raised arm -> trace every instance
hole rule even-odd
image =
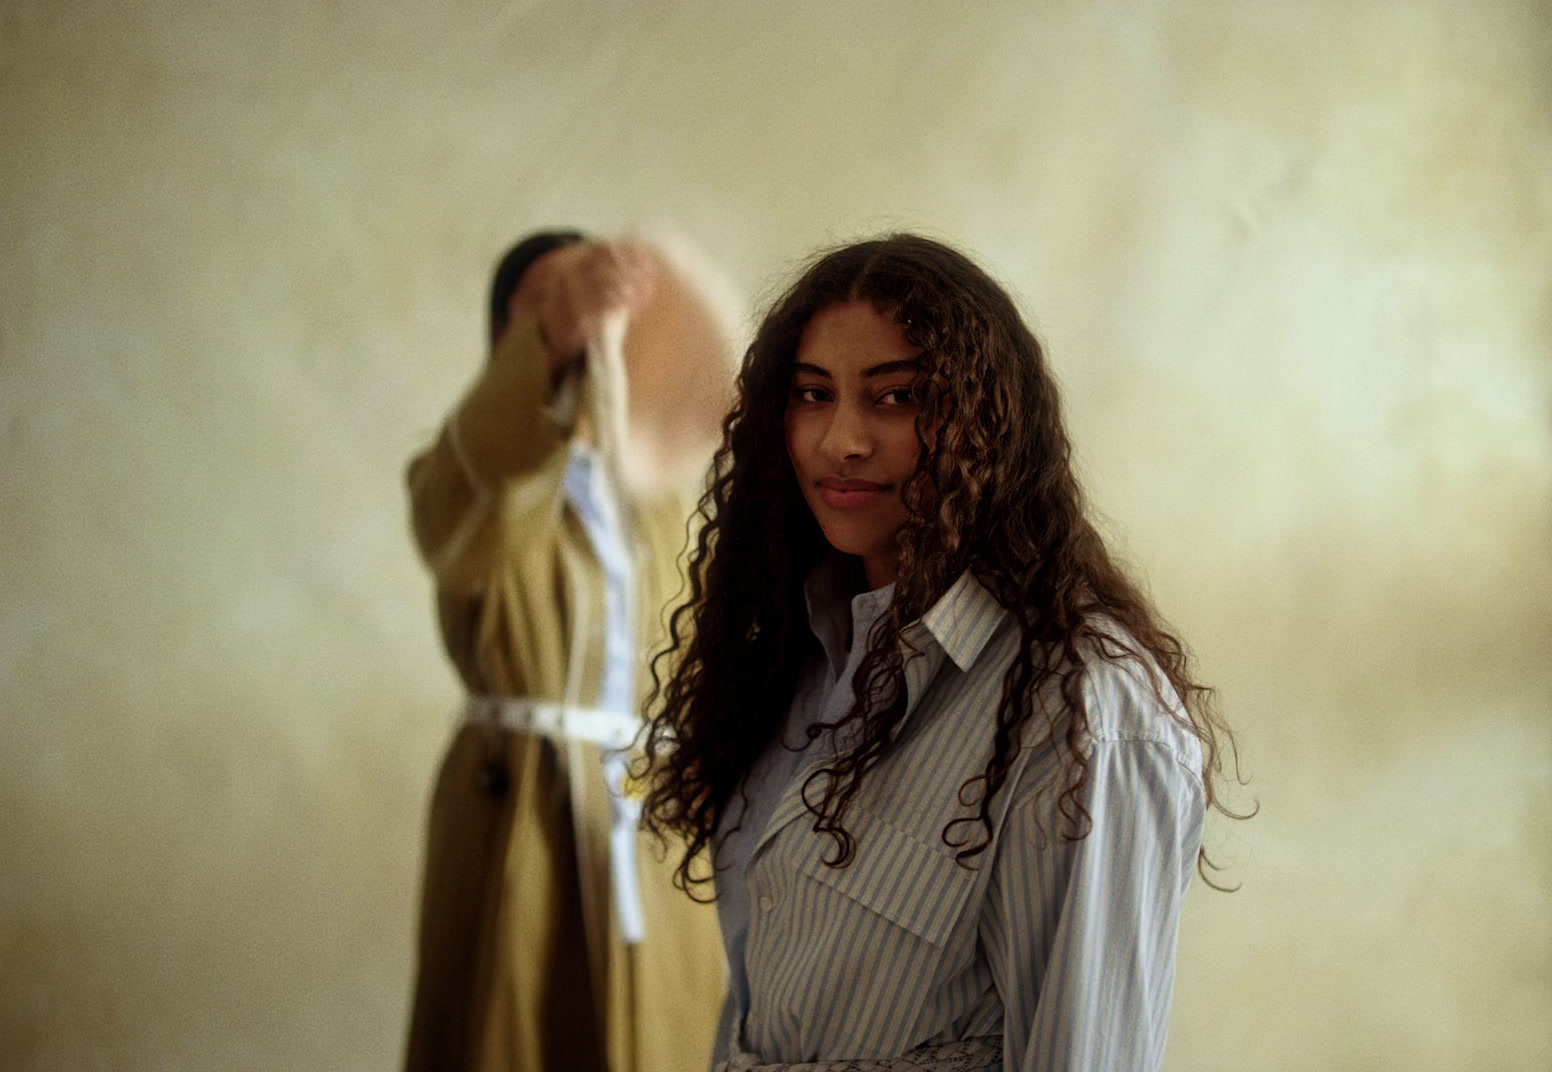
[[[506,330],[496,339],[490,361],[449,417],[435,443],[412,460],[407,473],[413,529],[421,554],[443,587],[457,590],[484,583],[484,561],[499,543],[493,538],[507,513],[500,506],[514,487],[523,483],[525,496],[548,501],[558,494],[565,468],[554,463],[573,431],[576,418],[570,388],[588,338],[612,309],[634,310],[651,296],[654,270],[650,259],[635,247],[617,243],[579,243],[547,254],[534,263],[512,294]]]
[[[479,572],[474,560],[490,545],[490,528],[500,523],[499,503],[510,483],[558,467],[545,465],[567,443],[573,417],[555,406],[548,367],[536,322],[530,318],[516,322],[502,338],[478,379],[449,415],[435,443],[412,460],[407,472],[413,531],[422,556],[440,582],[457,587],[459,579]],[[558,490],[561,471],[556,471],[553,482]]]

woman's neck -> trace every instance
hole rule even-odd
[[[886,550],[870,552],[861,556],[861,563],[868,590],[875,590],[884,587],[896,581],[899,557],[899,549],[892,546]]]

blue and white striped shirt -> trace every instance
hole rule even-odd
[[[767,1063],[892,1057],[920,1046],[1001,1034],[1005,1068],[1036,1072],[1157,1069],[1162,1062],[1173,983],[1179,917],[1201,839],[1205,808],[1197,739],[1159,708],[1142,665],[1090,656],[1082,683],[1089,717],[1089,781],[1081,799],[1093,822],[1087,838],[1065,841],[1066,820],[1055,810],[1065,771],[1046,735],[1033,727],[993,804],[993,843],[966,869],[942,840],[946,824],[974,812],[958,802],[960,785],[980,774],[989,758],[1002,679],[1020,640],[1013,617],[967,573],[906,634],[923,655],[907,662],[907,712],[893,749],[867,776],[845,820],[857,846],[849,866],[831,869],[823,861],[835,842],[813,830],[800,794],[805,776],[830,753],[816,745],[775,777],[751,786],[750,816],[765,817],[731,853],[722,838],[716,851],[718,895],[730,897],[722,919],[735,982],[716,1060],[737,1049]],[[834,690],[849,688],[849,673],[836,674],[832,653],[830,671],[819,676],[832,696],[798,695],[794,704],[833,717]],[[853,649],[865,643],[865,627],[854,630]],[[823,641],[822,610],[810,615]],[[979,823],[955,828],[982,837]]]

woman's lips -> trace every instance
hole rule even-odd
[[[887,489],[887,485],[856,479],[825,478],[817,482],[822,500],[829,506],[836,509],[853,509],[870,505]]]

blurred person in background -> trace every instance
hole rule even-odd
[[[409,463],[408,478],[414,539],[434,579],[440,634],[470,697],[436,781],[426,844],[415,991],[406,1062],[408,1072],[662,1072],[703,1066],[712,1044],[724,979],[715,912],[678,894],[660,853],[637,851],[639,803],[625,772],[627,751],[639,728],[645,652],[660,640],[664,608],[681,583],[676,561],[726,405],[737,352],[729,292],[682,239],[596,241],[572,230],[531,234],[508,252],[495,271],[489,302],[490,357],[432,445]]]

